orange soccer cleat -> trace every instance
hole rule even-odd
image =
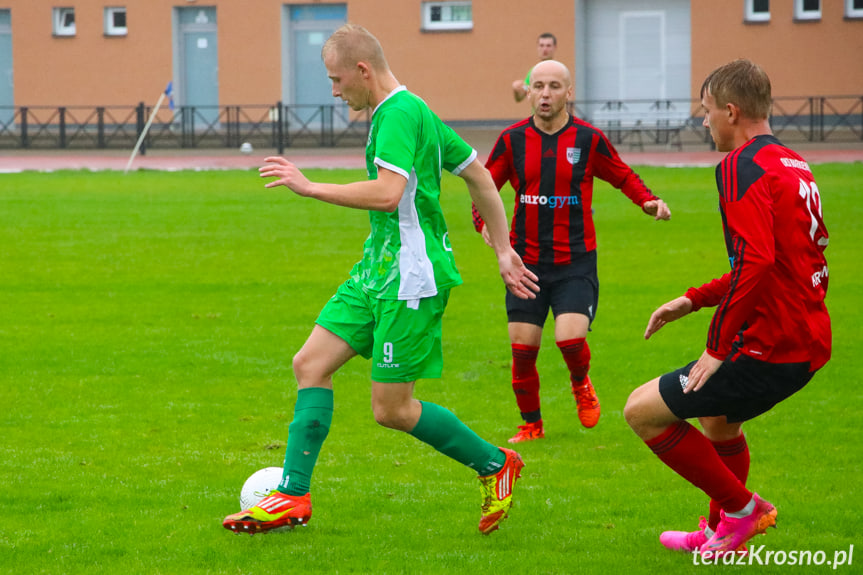
[[[544,438],[544,433],[542,420],[536,421],[538,422],[527,423],[518,426],[519,431],[507,441],[510,443],[518,443],[526,441],[530,441]]]
[[[224,527],[237,533],[244,533],[255,534],[280,529],[291,529],[297,525],[306,526],[311,517],[312,509],[309,492],[302,496],[287,495],[275,490],[257,504],[249,509],[226,517],[223,522]]]
[[[584,427],[591,428],[597,424],[600,417],[600,404],[589,377],[585,377],[581,385],[572,384],[572,392],[577,404],[578,416],[580,421]]]

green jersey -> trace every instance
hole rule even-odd
[[[402,197],[394,212],[369,211],[371,231],[365,243],[362,260],[354,266],[350,274],[370,296],[380,299],[414,300],[434,296],[441,290],[462,284],[461,278],[456,267],[440,202],[440,183],[443,169],[457,175],[476,158],[477,153],[431,111],[423,100],[400,86],[374,109],[366,151],[366,163],[369,180],[377,179],[379,167],[394,171],[407,179]]]

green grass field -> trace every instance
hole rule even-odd
[[[290,365],[321,307],[360,256],[368,215],[292,196],[286,189],[265,190],[255,172],[0,174],[0,566],[5,573],[96,573],[149,574],[200,573],[525,573],[704,573],[691,556],[664,551],[656,540],[663,529],[693,529],[708,505],[703,495],[660,463],[626,426],[621,410],[632,388],[701,355],[710,316],[708,309],[667,327],[647,343],[641,335],[654,307],[727,270],[712,169],[640,168],[639,173],[673,210],[672,222],[654,223],[617,191],[598,183],[594,206],[599,239],[601,299],[592,335],[592,376],[602,402],[603,418],[593,431],[579,427],[565,369],[549,328],[539,362],[547,439],[520,446],[526,465],[509,520],[489,538],[478,534],[479,492],[473,473],[410,437],[375,425],[369,405],[369,363],[355,358],[336,377],[334,424],[313,478],[314,516],[308,528],[256,537],[235,536],[221,527],[222,517],[238,510],[239,487],[252,471],[281,463],[296,391]],[[804,391],[745,427],[753,459],[749,485],[779,507],[778,528],[755,541],[773,551],[822,550],[831,561],[835,552],[858,547],[854,562],[838,571],[858,572],[863,561],[860,481],[863,365],[860,360],[863,289],[863,165],[815,165],[831,240],[829,305],[834,323],[834,358]],[[520,421],[509,383],[509,350],[501,284],[491,252],[472,230],[468,196],[460,180],[447,176],[443,200],[464,284],[453,292],[444,322],[444,377],[418,383],[417,397],[446,405],[484,438],[503,445]],[[362,172],[309,172],[310,177],[344,182],[364,177]],[[828,572],[824,567],[750,567],[758,572]]]

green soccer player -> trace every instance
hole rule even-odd
[[[323,45],[322,57],[336,97],[343,99],[353,110],[373,109],[366,155],[368,180],[341,185],[310,182],[289,160],[270,156],[260,171],[261,177],[274,178],[266,187],[283,185],[297,194],[341,206],[369,210],[371,232],[364,246],[363,257],[321,312],[307,341],[293,359],[293,368],[298,384],[298,396],[288,438],[282,480],[277,489],[255,506],[224,518],[223,526],[236,532],[255,533],[306,524],[311,517],[310,480],[317,458],[329,430],[333,409],[333,374],[356,354],[371,359],[371,397],[375,420],[383,426],[403,431],[474,470],[479,476],[483,498],[479,529],[484,535],[496,530],[512,506],[512,488],[524,464],[516,451],[499,448],[479,437],[447,409],[412,397],[416,379],[442,376],[441,320],[451,288],[460,284],[439,200],[441,174],[444,169],[463,178],[475,204],[489,227],[502,278],[510,291],[522,298],[535,298],[536,279],[510,246],[505,212],[493,180],[472,149],[418,98],[401,86],[389,68],[378,40],[362,27],[349,24],[338,29]]]

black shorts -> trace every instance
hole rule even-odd
[[[692,362],[686,366],[660,377],[659,390],[664,401],[674,415],[681,419],[717,416],[725,416],[729,423],[744,422],[766,412],[804,387],[811,379],[815,372],[809,372],[809,362],[801,363],[771,364],[740,354],[734,361],[726,360],[701,389],[684,394],[682,390],[691,368],[697,362]]]
[[[536,265],[526,264],[526,267],[535,273],[539,279],[540,290],[535,299],[521,299],[507,291],[506,296],[506,306],[508,321],[533,324],[542,327],[551,308],[554,317],[564,313],[579,313],[587,316],[592,324],[598,304],[598,284],[596,251],[590,251],[577,258],[573,263],[566,265]]]

